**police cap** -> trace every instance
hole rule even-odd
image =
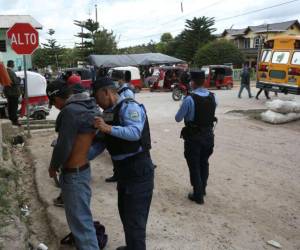
[[[191,80],[196,81],[200,81],[205,79],[205,72],[201,70],[197,71],[192,71],[190,72]]]
[[[104,88],[110,88],[117,89],[117,87],[115,83],[111,78],[107,77],[99,77],[101,78],[97,78],[93,85],[93,91],[95,94],[97,90]]]

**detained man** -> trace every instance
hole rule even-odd
[[[94,100],[85,94],[79,95],[71,95],[71,91],[64,81],[56,80],[49,84],[47,88],[47,94],[51,103],[60,111],[56,121],[56,132],[58,132],[58,139],[53,151],[49,169],[49,175],[51,178],[56,177],[58,170],[61,169],[60,179],[60,183],[66,218],[71,231],[74,237],[76,248],[80,250],[99,250],[92,216],[90,208],[91,192],[90,184],[91,176],[91,172],[90,165],[88,161],[88,153],[96,132],[93,126],[94,117],[100,114]]]

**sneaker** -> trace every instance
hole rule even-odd
[[[128,248],[125,246],[121,246],[117,248],[115,249],[117,250],[126,250]]]

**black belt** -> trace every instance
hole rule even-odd
[[[89,162],[88,164],[87,162],[86,164],[80,167],[72,168],[62,168],[62,173],[74,173],[83,171],[89,168],[90,166]]]

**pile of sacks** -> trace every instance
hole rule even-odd
[[[274,124],[279,124],[286,123],[300,119],[300,102],[292,101],[285,101],[277,99],[270,102],[267,102],[266,104],[269,110],[261,114],[261,117],[263,121]]]

